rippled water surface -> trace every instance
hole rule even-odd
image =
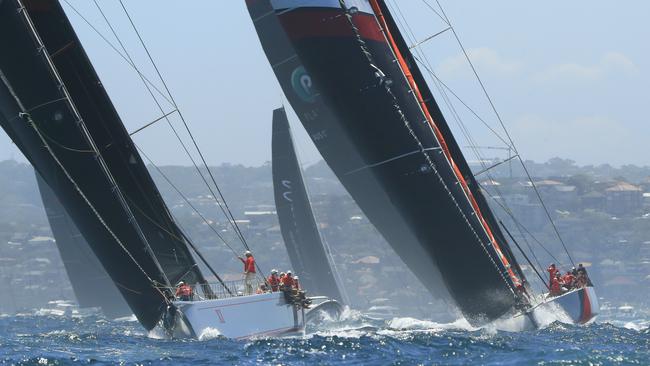
[[[103,365],[126,364],[198,365],[229,364],[239,365],[258,364],[297,364],[322,365],[338,363],[351,365],[474,364],[534,364],[545,365],[650,364],[650,332],[647,321],[639,320],[627,322],[604,321],[584,327],[569,326],[556,322],[538,331],[506,332],[491,328],[473,329],[463,321],[443,324],[408,318],[397,318],[387,321],[370,319],[351,311],[346,320],[309,330],[303,337],[241,341],[205,336],[203,340],[165,340],[146,333],[134,320],[109,321],[99,315],[74,316],[55,314],[42,310],[33,313],[0,317],[0,364],[14,365],[61,365],[84,364]]]

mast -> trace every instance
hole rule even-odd
[[[47,217],[67,274],[79,306],[83,308],[94,307],[101,307],[105,315],[112,318],[122,317],[133,314],[110,278],[69,216],[53,192],[36,172],[35,176]]]
[[[300,277],[300,284],[312,294],[326,296],[342,302],[341,292],[338,286],[330,258],[325,250],[309,200],[302,173],[298,160],[287,117],[284,108],[273,110],[272,147],[272,164],[274,195],[277,212],[283,238],[293,269]]]

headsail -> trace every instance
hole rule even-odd
[[[475,323],[496,318],[512,309],[519,300],[518,289],[524,279],[512,269],[516,267],[507,256],[507,243],[500,238],[493,219],[486,217],[489,208],[482,206],[476,196],[477,187],[469,188],[475,182],[459,167],[466,165],[459,151],[454,151],[448,146],[455,144],[451,135],[445,136],[441,131],[439,109],[430,111],[427,105],[436,102],[431,98],[425,99],[407,59],[408,49],[401,49],[391,34],[398,34],[399,30],[390,28],[380,2],[364,0],[348,1],[350,8],[346,8],[345,1],[318,0],[293,2],[271,1],[282,25],[305,68],[327,103],[336,113],[336,121],[351,141],[367,167],[380,184],[417,238],[417,242],[406,250],[418,248],[435,260],[454,299],[465,315]],[[410,266],[421,277],[426,277],[429,268]],[[400,244],[391,242],[397,251]],[[408,265],[410,259],[402,257]]]
[[[35,174],[45,211],[67,274],[79,306],[83,308],[94,307],[101,307],[105,315],[112,318],[122,317],[133,314],[110,278],[65,210],[54,193],[38,174]]]
[[[341,291],[338,286],[332,264],[323,244],[311,207],[303,179],[301,168],[299,164],[286,114],[282,107],[273,111],[272,146],[272,167],[275,202],[283,238],[294,272],[300,275],[300,284],[313,295],[320,295],[342,301]]]
[[[0,2],[0,44],[3,49],[0,53],[0,124],[55,193],[76,224],[144,327],[150,329],[156,325],[167,302],[166,295],[156,286],[167,286],[182,278],[191,283],[205,282],[180,233],[113,106],[59,3],[54,0],[9,0]]]

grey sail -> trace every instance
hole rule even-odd
[[[106,316],[113,318],[129,316],[132,312],[82,235],[54,193],[40,176],[35,173],[37,182],[47,217],[67,274],[79,306],[83,308],[100,307]]]
[[[301,285],[313,295],[321,295],[341,301],[342,297],[331,265],[317,226],[306,189],[298,160],[285,110],[281,108],[273,111],[272,146],[272,170],[275,202],[283,238],[293,269],[299,276]]]

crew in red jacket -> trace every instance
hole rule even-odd
[[[555,264],[553,263],[548,267],[547,271],[549,272],[549,286],[552,285],[553,280],[556,278],[556,274],[558,273],[558,269],[557,269]]]
[[[557,277],[553,277],[550,282],[550,295],[553,296],[557,296],[562,294],[560,281]]]
[[[271,274],[268,278],[267,281],[270,287],[272,292],[276,292],[279,291],[280,282],[280,278],[278,276],[278,272],[276,269],[272,269]]]
[[[295,283],[292,274],[291,270],[287,271],[285,276],[282,278],[281,282],[281,286],[283,291],[290,291],[295,287]]]
[[[562,280],[564,284],[565,287],[569,290],[570,290],[575,287],[574,284],[575,278],[571,271],[569,271],[563,276]]]
[[[248,249],[245,253],[246,259],[239,257],[240,261],[244,264],[244,270],[245,280],[246,294],[248,295],[253,294],[253,286],[252,284],[254,280],[256,275],[255,260],[251,252]]]
[[[177,287],[175,295],[179,300],[184,301],[191,301],[192,295],[192,288],[187,284],[183,281],[180,281],[177,285]]]

